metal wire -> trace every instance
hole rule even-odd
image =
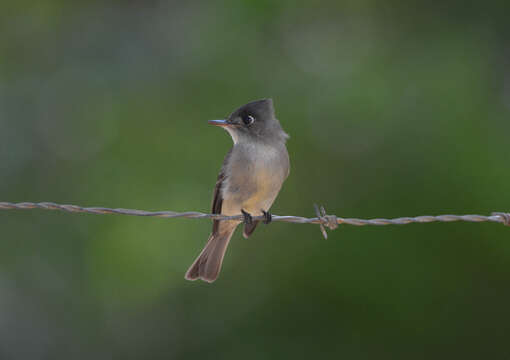
[[[491,222],[500,223],[510,226],[510,213],[498,212],[494,212],[490,216],[478,215],[448,215],[404,217],[389,219],[382,218],[368,219],[346,218],[338,217],[335,215],[327,215],[324,207],[319,208],[315,205],[317,217],[310,218],[295,216],[288,216],[272,215],[272,221],[295,223],[320,224],[323,235],[327,239],[327,235],[324,227],[327,227],[331,230],[335,229],[340,224],[345,224],[357,226],[375,225],[379,226],[386,225],[403,225],[413,223],[450,222],[460,221],[469,222]],[[117,208],[91,207],[84,207],[73,205],[58,204],[50,202],[41,202],[37,203],[29,202],[14,203],[8,202],[0,202],[0,210],[18,210],[35,209],[56,210],[74,213],[105,214],[112,214],[166,218],[195,218],[199,219],[206,218],[217,220],[236,220],[243,221],[244,215],[228,216],[217,214],[209,214],[198,212],[151,211]],[[265,216],[253,216],[253,220],[265,220]]]

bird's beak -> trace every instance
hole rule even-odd
[[[217,126],[221,126],[223,127],[231,125],[225,120],[209,120],[208,123]]]

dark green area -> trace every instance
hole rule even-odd
[[[211,2],[119,1],[115,2],[19,1],[0,5],[0,201],[50,201],[91,206],[208,212],[216,174],[232,141],[224,131],[207,125],[206,120],[224,117],[241,104],[263,97],[272,97],[282,126],[290,135],[291,174],[273,208],[274,214],[314,216],[312,203],[324,204],[328,212],[347,217],[392,217],[430,214],[510,211],[510,59],[509,2],[352,1],[280,2],[250,0]],[[510,229],[498,224],[451,223],[361,228],[341,225],[325,242],[317,226],[279,223],[259,228],[249,241],[235,234],[218,281],[212,284],[186,282],[182,276],[207,239],[212,224],[204,220],[78,215],[35,210],[0,212],[0,359],[151,359],[168,358],[275,359],[294,358],[407,359],[505,358],[509,356],[510,312]]]

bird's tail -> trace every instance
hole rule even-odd
[[[185,279],[190,280],[202,279],[203,281],[212,282],[216,280],[219,274],[224,256],[229,242],[235,229],[235,225],[233,228],[224,229],[223,231],[213,232],[210,236],[205,246],[200,254],[190,267],[186,273]]]

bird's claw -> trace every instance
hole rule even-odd
[[[263,220],[263,223],[267,225],[268,224],[272,222],[272,216],[270,212],[268,210],[267,212],[263,210],[261,210],[263,214],[263,215],[265,218],[265,220]]]
[[[250,214],[242,209],[241,208],[241,212],[244,218],[244,220],[243,221],[245,225],[250,225],[254,222],[253,221],[251,214]]]

